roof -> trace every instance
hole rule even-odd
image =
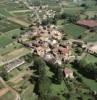
[[[59,49],[62,53],[66,55],[67,53],[68,55],[69,51],[67,47],[60,47]]]
[[[96,27],[97,26],[97,22],[94,20],[80,20],[76,22],[78,23],[77,24],[86,26],[91,27]]]
[[[90,47],[90,50],[96,53],[97,53],[97,45],[93,45],[95,46]]]
[[[68,74],[73,73],[73,71],[69,68],[66,67],[64,70],[65,75]]]

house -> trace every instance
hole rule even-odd
[[[44,55],[44,59],[49,62],[50,60],[54,59],[54,56],[52,54],[48,53]]]
[[[54,39],[61,40],[62,38],[62,33],[58,32],[60,31],[54,30],[51,32],[51,34]]]
[[[65,77],[68,78],[73,79],[74,78],[73,71],[69,68],[66,67],[64,70]]]
[[[77,24],[83,26],[85,26],[87,28],[93,28],[97,27],[97,22],[94,20],[81,20],[77,21]]]
[[[44,48],[39,46],[40,47],[36,47],[37,54],[42,57],[43,57],[45,53]]]
[[[97,45],[94,45],[88,48],[88,52],[92,54],[97,54]]]
[[[64,55],[65,56],[69,56],[69,49],[66,47],[59,47],[58,52]]]

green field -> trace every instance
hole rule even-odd
[[[73,24],[66,24],[62,26],[64,27],[63,28],[66,34],[71,37],[76,38],[80,35],[84,35],[84,33],[86,30],[86,29],[80,26]]]
[[[97,32],[94,36],[93,33],[90,33],[89,37],[86,39],[84,40],[89,42],[93,42],[97,41]]]
[[[89,63],[91,62],[92,63],[96,63],[97,61],[97,57],[96,57],[92,55],[88,54],[84,59]]]
[[[58,0],[30,0],[28,1],[34,5],[40,4],[43,5],[56,6],[57,5],[58,7],[58,3],[56,1]]]
[[[22,45],[18,43],[14,42],[8,45],[4,48],[0,48],[0,55],[4,55],[14,50],[22,47]]]
[[[4,8],[8,10],[8,11],[17,10],[22,10],[27,9],[23,4],[19,3],[18,4],[13,2],[8,1],[5,3],[0,3],[0,8]]]
[[[63,9],[64,13],[72,15],[76,15],[80,14],[81,11],[84,10],[82,7],[71,7],[69,8],[70,7],[66,8]]]
[[[28,88],[25,89],[21,95],[21,99],[24,100],[36,100],[36,95],[33,93],[34,85],[29,85]]]
[[[13,41],[12,36],[16,36],[20,34],[20,30],[18,29],[14,29],[16,30],[12,30],[5,33],[1,35],[0,36],[0,47],[4,47],[9,44],[13,42],[14,40]]]
[[[1,19],[3,20],[0,20],[0,32],[3,32],[1,33],[5,32],[15,29],[19,28],[21,26],[17,24],[9,21],[5,19]]]

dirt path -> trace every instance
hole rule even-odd
[[[7,93],[9,90],[9,88],[2,88],[4,89],[0,89],[0,97]]]
[[[0,82],[13,93],[15,97],[15,100],[20,100],[20,97],[18,93],[12,88],[6,84],[6,83],[2,78],[1,76],[0,78]]]

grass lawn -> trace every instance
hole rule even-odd
[[[96,91],[97,91],[97,82],[95,80],[89,79],[83,76],[79,73],[78,72],[75,68],[73,68],[75,72],[77,72],[81,77],[83,81],[83,85],[84,84],[90,88],[91,90]]]
[[[14,100],[15,99],[14,95],[10,92],[7,92],[6,94],[1,97],[0,96],[0,100]]]
[[[84,82],[91,90],[96,91],[97,91],[97,82],[94,80],[83,77],[82,77]]]
[[[86,39],[84,40],[89,42],[93,42],[97,41],[97,34],[96,32],[93,36],[92,33],[90,33],[89,37]]]
[[[36,96],[33,92],[34,86],[35,85],[30,85],[22,92],[21,96],[21,100],[36,100],[37,97]]]
[[[51,85],[51,89],[52,95],[56,95],[60,96],[61,100],[65,100],[65,98],[61,95],[65,92],[68,92],[68,90],[63,80],[61,84],[53,84]]]
[[[83,35],[86,30],[86,29],[80,26],[73,24],[65,24],[63,27],[64,30],[67,35],[71,37],[76,38],[80,35]]]
[[[47,65],[46,70],[46,74],[48,77],[52,77],[54,74],[55,73],[51,72],[49,67]]]
[[[16,30],[12,30],[5,33],[1,35],[0,36],[0,47],[4,47],[9,44],[13,42],[14,40],[13,41],[12,36],[16,36],[20,34],[20,30],[18,29],[14,29]]]
[[[92,55],[88,54],[84,59],[89,63],[91,62],[92,63],[96,63],[97,61],[97,57],[96,57]]]

